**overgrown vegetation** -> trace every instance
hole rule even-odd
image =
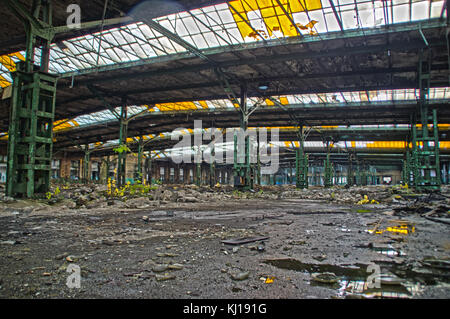
[[[109,178],[107,185],[107,193],[108,197],[113,198],[121,198],[127,196],[143,195],[147,195],[150,191],[155,190],[159,187],[158,186],[143,184],[138,180],[135,184],[131,184],[131,182],[127,182],[124,186],[120,187],[116,186],[116,180]]]

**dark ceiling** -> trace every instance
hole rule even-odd
[[[211,1],[199,0],[107,0],[108,5],[105,16],[106,19],[130,16],[135,10],[144,11],[149,18],[153,18],[215,4],[227,2],[227,0],[215,0]],[[5,31],[0,33],[0,55],[24,50],[26,40],[24,27],[22,21],[13,14],[4,4],[2,7],[2,19],[0,19],[0,29]],[[102,20],[105,2],[105,0],[58,0],[52,2],[53,8],[53,26],[64,26],[70,13],[67,12],[67,7],[72,4],[79,4],[81,11],[81,23]],[[58,42],[86,34],[99,31],[100,27],[79,31],[75,30],[68,33],[60,34],[55,38],[55,42]],[[33,2],[32,0],[13,0],[19,2],[25,9],[30,10]],[[120,25],[111,25],[103,29],[113,28]]]
[[[159,103],[219,99],[229,98],[217,73],[218,69],[229,80],[231,87],[239,96],[240,85],[247,84],[249,96],[262,96],[257,85],[262,82],[269,83],[269,88],[265,95],[277,95],[414,88],[418,86],[417,74],[420,52],[429,46],[432,56],[431,88],[449,86],[449,68],[445,22],[436,20],[422,22],[421,27],[416,23],[382,27],[370,32],[352,31],[334,32],[320,40],[311,36],[303,38],[292,38],[212,49],[202,51],[209,59],[205,60],[190,53],[177,54],[161,59],[151,59],[144,62],[106,68],[97,72],[79,75],[74,78],[66,77],[59,78],[56,105],[56,120],[69,118],[105,110],[109,106],[154,104]],[[292,111],[306,125],[408,124],[417,104],[404,102],[381,105],[374,103],[326,107],[318,105],[313,108],[299,107]],[[237,110],[219,110],[212,112],[197,112],[172,114],[149,114],[130,123],[128,137],[170,131],[179,127],[191,127],[194,119],[202,119],[219,127],[238,126],[238,114]],[[167,6],[168,1],[150,1],[116,0],[111,2],[107,14],[108,18],[125,15],[139,4],[148,8],[158,8],[154,17],[225,1],[171,1],[172,5]],[[55,148],[114,139],[118,137],[118,123],[107,123],[56,134]],[[12,30],[0,35],[0,49],[10,53],[24,48],[24,33],[22,25],[7,9],[6,14],[0,21],[3,30]],[[289,114],[277,108],[262,108],[250,116],[249,126],[280,126],[291,125]],[[104,0],[79,1],[83,13],[83,21],[101,20]],[[54,25],[65,24],[65,7],[74,0],[63,0],[56,3]],[[9,99],[0,101],[0,132],[8,129]],[[450,109],[447,101],[432,104],[437,109],[440,123],[450,123]],[[74,33],[63,35],[70,38],[78,34]]]

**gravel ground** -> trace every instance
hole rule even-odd
[[[31,210],[17,204],[3,205],[0,214],[0,298],[341,298],[365,298],[369,297],[402,298],[450,298],[448,259],[450,246],[449,225],[425,219],[417,213],[397,208],[401,204],[358,205],[337,203],[330,200],[292,199],[232,199],[195,203],[176,203],[141,209],[109,207],[94,209],[52,209]],[[384,281],[380,289],[367,290],[367,266],[374,263],[380,267],[381,272],[402,282],[387,285]],[[265,236],[269,239],[238,245],[224,245],[221,240]],[[317,283],[314,273],[334,273],[334,283]],[[80,270],[80,288],[69,288],[66,283],[78,273],[67,272],[73,269]],[[367,232],[376,228],[380,234]],[[391,231],[397,229],[408,234]]]

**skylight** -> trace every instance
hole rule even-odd
[[[230,2],[161,17],[153,20],[168,30],[176,34],[199,50],[246,43],[281,39],[287,37],[318,37],[329,32],[344,30],[377,28],[384,25],[438,18],[443,14],[442,9],[444,1],[398,0],[387,1],[375,0],[235,0]],[[95,69],[99,67],[143,60],[187,52],[183,47],[154,30],[142,22],[137,22],[117,28],[96,33],[53,44],[51,48],[50,63],[50,72],[60,74]],[[17,56],[0,55],[0,87],[8,87],[12,81],[10,73],[21,58]],[[36,49],[36,61],[39,61],[40,50]]]

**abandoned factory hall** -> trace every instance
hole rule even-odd
[[[258,315],[276,317],[269,301],[312,299],[450,299],[450,19],[446,0],[0,0],[0,221],[0,299],[107,299],[186,300],[182,306],[167,307],[177,318]],[[198,300],[236,300],[234,305],[200,304]],[[247,304],[235,304],[242,298]]]

